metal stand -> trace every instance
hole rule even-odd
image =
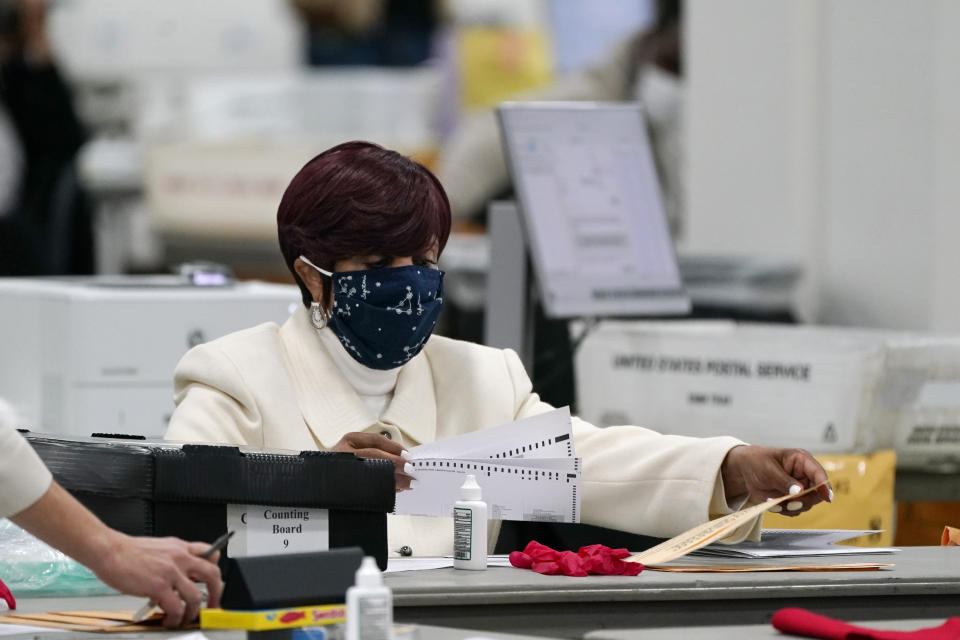
[[[490,203],[488,219],[491,257],[487,283],[487,299],[484,326],[484,344],[500,348],[510,348],[516,351],[527,370],[532,372],[533,356],[532,316],[533,312],[530,271],[524,234],[517,205],[513,202],[502,201]]]

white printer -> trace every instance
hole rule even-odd
[[[27,419],[22,426],[40,432],[88,436],[93,433],[114,433],[162,436],[173,410],[173,371],[180,357],[191,347],[236,330],[271,321],[282,324],[302,301],[297,286],[250,282],[234,282],[220,275],[199,273],[180,276],[149,276],[0,278],[0,395]]]

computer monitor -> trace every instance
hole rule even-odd
[[[663,207],[642,112],[640,105],[584,102],[501,103],[498,112],[505,153],[511,171],[544,310],[549,317],[649,315],[678,315],[690,312],[690,300],[685,294]]]

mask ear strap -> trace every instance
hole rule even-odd
[[[298,258],[310,266],[323,275],[328,277],[332,277],[332,272],[326,270],[319,267],[310,261],[309,259],[302,255]]]

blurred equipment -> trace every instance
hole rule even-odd
[[[761,259],[687,256],[678,264],[663,207],[640,106],[623,104],[553,102],[549,103],[507,103],[499,109],[504,146],[514,180],[541,299],[535,302],[523,281],[526,257],[515,206],[496,203],[490,211],[491,254],[484,343],[516,349],[533,373],[534,388],[550,402],[561,405],[576,403],[571,361],[576,345],[558,318],[621,316],[678,316],[693,312],[695,316],[793,322],[792,302],[800,271],[793,263]]]
[[[505,103],[498,108],[504,148],[518,193],[520,217],[512,204],[492,206],[489,224],[493,256],[488,284],[484,342],[492,346],[514,348],[532,373],[534,387],[544,400],[558,406],[575,405],[571,343],[565,319],[573,317],[676,315],[689,313],[690,301],[683,288],[662,204],[642,115],[638,104],[554,103]],[[526,281],[527,246],[537,278],[537,300]],[[517,226],[522,219],[525,235]]]
[[[0,352],[4,353],[0,376],[0,394],[12,403],[29,422],[20,426],[43,432],[76,435],[96,433],[122,433],[152,437],[162,435],[174,407],[172,375],[177,361],[189,348],[228,333],[268,321],[282,323],[301,302],[298,287],[254,282],[233,283],[228,273],[207,266],[188,270],[184,275],[158,276],[108,276],[81,278],[36,278],[0,279]]]
[[[81,150],[78,166],[79,181],[92,196],[97,273],[149,272],[168,262],[154,234],[143,198],[143,183],[148,150],[153,143],[183,131],[187,125],[175,120],[186,84],[212,77],[242,73],[280,74],[296,71],[301,61],[301,29],[291,9],[282,0],[211,0],[199,4],[185,0],[158,3],[147,0],[75,0],[51,3],[48,29],[52,46],[74,90],[79,114],[92,133],[92,140]],[[201,250],[184,257],[209,256]]]
[[[152,224],[164,242],[168,261],[201,255],[266,274],[286,277],[286,269],[276,248],[276,206],[291,177],[311,158],[332,145],[351,139],[368,139],[411,156],[430,167],[438,141],[434,121],[440,93],[440,76],[432,68],[392,70],[368,69],[314,71],[307,73],[210,78],[181,83],[179,94],[158,84],[143,112],[143,136],[153,141],[146,153],[145,190]]]
[[[208,0],[198,3],[188,0],[168,0],[158,3],[151,0],[87,0],[58,3],[50,17],[50,32],[54,47],[71,77],[89,83],[105,82],[122,78],[130,79],[147,74],[177,76],[202,72],[234,72],[238,69],[268,71],[296,68],[300,60],[301,29],[292,11],[282,2],[274,0]]]
[[[686,289],[693,302],[693,317],[709,317],[756,321],[793,323],[797,321],[795,306],[796,290],[802,276],[802,268],[795,262],[772,258],[695,255],[681,253],[678,257],[680,272]]]
[[[691,303],[685,294],[659,192],[653,160],[641,110],[638,105],[556,102],[552,103],[504,103],[498,110],[506,155],[513,176],[545,312],[551,317],[687,314]]]

